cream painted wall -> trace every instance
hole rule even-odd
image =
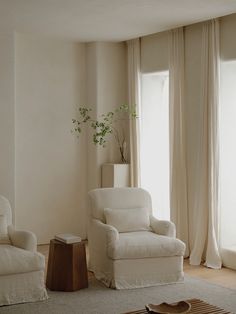
[[[16,227],[33,231],[37,235],[39,243],[47,243],[55,234],[67,232],[78,234],[84,238],[86,234],[86,214],[87,180],[86,165],[87,156],[86,139],[84,135],[79,140],[69,132],[72,126],[71,120],[75,115],[76,105],[85,103],[85,45],[60,41],[44,39],[17,34],[16,39],[16,107],[15,116],[16,144],[15,148],[16,154]]]
[[[127,74],[126,51],[126,47],[125,43],[104,43],[92,43],[87,45],[87,79],[88,85],[87,94],[88,104],[95,109],[96,117],[110,110],[114,110],[115,108],[123,103],[127,103]],[[105,148],[95,146],[91,141],[91,134],[88,134],[88,189],[96,188],[101,186],[101,164],[108,162],[119,162],[119,153],[116,145],[112,139]]]
[[[15,86],[14,79],[14,34],[0,34],[0,194],[6,196],[10,201],[14,211],[15,196],[14,179],[14,164],[15,160],[14,137],[14,90]]]
[[[146,73],[164,71],[168,70],[169,67],[168,62],[169,64],[168,57],[168,32],[160,32],[162,33],[157,33],[152,35],[146,36],[141,38],[141,69],[142,73]]]
[[[124,43],[104,43],[76,44],[30,37],[22,34],[17,34],[16,41],[16,149],[16,227],[30,229],[35,232],[40,243],[45,243],[57,233],[66,232],[73,232],[86,238],[87,190],[101,186],[101,165],[105,162],[118,162],[117,148],[110,144],[104,149],[93,145],[89,139],[89,135],[85,131],[79,140],[70,134],[71,120],[76,114],[76,105],[87,105],[93,108],[96,116],[113,109],[117,106],[127,101],[126,78],[126,48]]]
[[[86,64],[86,72],[87,76],[86,93],[87,97],[86,104],[89,107],[93,110],[94,118],[96,118],[98,110],[97,111],[98,88],[98,71],[97,48],[97,43],[89,43],[86,47],[86,57],[87,55]],[[98,147],[92,144],[92,134],[91,129],[88,129],[87,135],[88,147],[87,145],[88,151],[87,176],[88,176],[88,191],[95,188],[100,187],[100,170],[98,162],[97,163],[98,157]]]
[[[126,48],[126,44],[122,42],[123,43],[97,43],[98,48],[97,52],[98,60],[98,99],[97,106],[98,114],[102,114],[110,110],[114,110],[120,105],[127,102],[127,71]],[[116,143],[113,136],[107,146],[107,149],[103,150],[99,149],[99,158],[100,164],[108,162],[120,163],[120,158],[119,151]]]
[[[76,116],[76,105],[90,105],[94,107],[95,113],[99,115],[127,101],[126,47],[124,43],[101,43],[83,44],[60,41],[19,34],[0,37],[0,92],[0,145],[1,149],[0,170],[0,193],[9,198],[14,209],[14,202],[16,206],[15,223],[17,228],[31,230],[36,233],[39,243],[47,243],[56,233],[71,232],[86,237],[87,198],[87,190],[101,186],[101,165],[105,162],[115,162],[119,160],[117,147],[111,144],[105,149],[96,146],[87,141],[88,136],[85,131],[79,140],[70,133],[72,117]]]
[[[236,14],[231,15],[220,18],[220,40],[221,58],[224,60],[229,60],[236,59],[236,42],[235,38],[236,22]]]

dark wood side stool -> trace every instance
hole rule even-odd
[[[88,279],[86,259],[85,244],[81,242],[70,244],[66,244],[57,240],[53,239],[50,241],[49,256],[47,274],[46,285],[50,290],[61,291],[75,291],[84,288],[88,288]]]

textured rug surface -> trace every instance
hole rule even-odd
[[[236,314],[236,291],[211,284],[206,281],[196,279],[186,276],[184,283],[159,286],[146,288],[127,290],[114,290],[104,287],[101,283],[94,279],[90,280],[88,289],[84,289],[76,292],[49,292],[49,298],[47,301],[0,307],[0,314],[79,314],[118,314],[130,311],[144,308],[145,304],[150,303],[158,304],[162,302],[174,302],[186,299],[195,298],[201,299],[207,302],[225,309]]]

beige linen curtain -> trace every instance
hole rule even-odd
[[[201,132],[199,135],[199,148],[196,152],[198,155],[198,177],[196,186],[198,187],[195,193],[195,205],[194,210],[196,214],[196,232],[193,247],[190,256],[190,263],[194,265],[198,265],[205,259],[205,265],[212,268],[221,268],[221,260],[218,249],[217,238],[217,225],[218,203],[218,113],[219,91],[219,24],[218,20],[213,20],[203,23],[202,36],[202,76],[201,80],[202,84],[201,107]]]
[[[127,41],[128,53],[128,99],[130,105],[136,105],[137,114],[139,117],[139,110],[140,88],[140,75],[139,77],[140,69],[140,41],[139,38]],[[140,130],[139,125],[139,119],[131,119],[129,127],[130,133],[130,179],[132,187],[138,187],[140,184],[140,163],[139,142],[140,138],[139,134]]]
[[[185,110],[184,105],[184,87],[185,83],[184,70],[184,32],[183,27],[169,31],[169,66],[170,88],[170,112],[169,110],[170,118],[170,197],[171,219],[176,224],[176,229],[177,237],[186,243],[186,249],[185,256],[189,256],[188,220],[188,210],[187,187],[186,153],[186,144],[185,135],[186,133],[184,115]]]

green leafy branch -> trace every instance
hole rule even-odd
[[[110,111],[106,113],[101,115],[97,120],[91,117],[92,109],[85,107],[78,107],[79,118],[71,120],[74,125],[72,132],[75,132],[79,136],[82,130],[84,124],[88,124],[94,131],[92,135],[92,140],[95,145],[99,145],[105,147],[107,143],[109,135],[113,135],[115,139],[119,149],[121,157],[121,162],[127,162],[124,155],[125,151],[125,137],[124,124],[122,123],[128,120],[137,118],[136,109],[136,105],[131,105],[123,104],[117,108],[113,111]]]

